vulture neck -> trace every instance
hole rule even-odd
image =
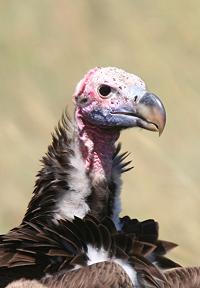
[[[25,216],[23,221],[31,221],[36,218],[52,219],[56,221],[60,219],[73,219],[75,215],[82,218],[89,212],[94,216],[99,219],[107,216],[119,219],[120,204],[119,189],[121,184],[119,175],[123,172],[123,167],[127,164],[120,164],[124,158],[116,155],[116,148],[114,144],[119,136],[119,132],[115,130],[113,131],[99,128],[85,122],[79,111],[76,111],[75,118],[75,128],[65,113],[52,137],[52,143],[48,148],[46,155],[42,158],[43,167],[38,173],[33,196],[30,202]]]
[[[85,121],[81,114],[80,110],[77,109],[75,115],[78,131],[78,136],[80,148],[85,164],[86,170],[92,177],[94,179],[103,178],[110,179],[112,170],[112,163],[113,157],[115,150],[115,143],[119,137],[120,133],[118,130],[110,129],[104,129],[93,125]]]

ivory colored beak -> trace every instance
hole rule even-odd
[[[161,135],[164,129],[166,122],[166,112],[164,107],[161,101],[156,95],[152,93],[146,92],[140,99],[136,107],[136,113],[140,118],[141,116],[141,127],[148,130],[153,131],[159,132],[159,135]],[[143,122],[142,118],[143,119],[145,120]]]

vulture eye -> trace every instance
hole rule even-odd
[[[99,89],[98,90],[100,95],[103,97],[106,97],[111,93],[112,89],[110,86],[103,84],[99,87]]]

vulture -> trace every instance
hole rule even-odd
[[[177,273],[190,275],[198,273],[198,268],[191,268],[185,272],[174,262],[164,256],[176,244],[158,239],[158,225],[155,221],[150,219],[142,222],[126,217],[120,218],[121,204],[120,205],[121,174],[131,169],[130,161],[126,162],[128,152],[120,153],[121,145],[115,145],[122,130],[133,127],[137,127],[162,133],[165,125],[166,117],[164,106],[157,96],[147,90],[144,81],[137,76],[114,67],[92,68],[77,85],[74,95],[75,108],[74,121],[64,114],[53,135],[52,144],[48,147],[48,151],[42,160],[43,166],[37,176],[34,193],[21,224],[5,235],[0,236],[0,287],[104,287],[175,287],[167,286]],[[170,272],[162,272],[160,269],[173,268]],[[18,279],[22,280],[11,283]]]
[[[33,196],[30,202],[23,221],[31,221],[37,218],[44,218],[55,222],[61,219],[72,219],[76,216],[82,218],[88,214],[100,219],[106,216],[110,217],[114,222],[118,229],[122,229],[122,224],[119,218],[119,214],[121,210],[120,198],[121,182],[121,174],[130,169],[129,162],[124,161],[129,153],[124,153],[120,154],[120,145],[115,145],[118,139],[122,130],[133,127],[140,127],[152,131],[158,131],[160,135],[164,128],[166,120],[166,113],[163,105],[157,96],[147,90],[144,81],[137,76],[114,67],[92,68],[83,78],[76,87],[73,97],[75,104],[74,122],[65,114],[62,118],[53,136],[52,143],[48,148],[48,151],[42,160],[43,166],[38,175]]]

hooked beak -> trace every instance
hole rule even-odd
[[[136,115],[138,118],[138,126],[147,130],[159,132],[159,135],[161,135],[164,129],[166,122],[166,112],[164,107],[161,101],[156,95],[152,93],[147,92],[140,98],[139,102],[136,105]]]
[[[112,112],[112,114],[116,114],[119,116],[123,116],[127,119],[126,120],[127,127],[133,127],[137,126],[147,130],[159,132],[159,135],[161,135],[164,129],[166,121],[166,114],[165,109],[161,101],[156,95],[152,93],[146,92],[143,96],[137,97],[131,105],[127,105],[117,109],[117,112],[116,110]]]

